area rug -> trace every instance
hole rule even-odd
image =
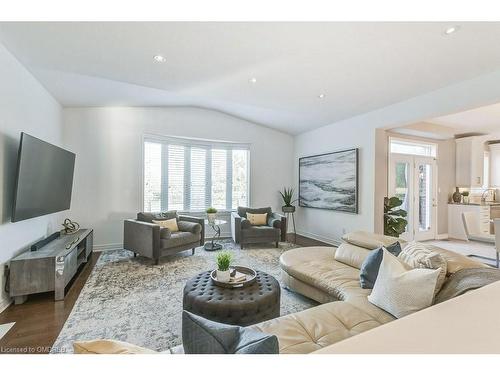
[[[181,344],[181,320],[183,289],[185,282],[198,273],[215,268],[215,252],[205,252],[201,246],[193,256],[189,250],[174,256],[162,258],[159,265],[153,265],[151,260],[141,257],[133,258],[133,254],[126,250],[103,252],[80,294],[71,313],[52,348],[51,353],[71,353],[73,341],[97,339],[114,339],[128,342],[155,350],[162,351]],[[254,245],[242,250],[230,240],[222,241],[224,249],[232,252],[234,256],[234,264],[246,265],[270,274],[280,281],[279,257],[284,252],[297,246],[289,243],[280,243],[279,248]],[[317,303],[282,287],[281,304],[281,315],[297,312],[316,305]]]

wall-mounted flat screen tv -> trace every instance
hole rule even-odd
[[[18,155],[17,172],[12,217],[11,221],[15,222],[52,213],[62,211],[70,208],[75,160],[75,154],[25,133],[21,133],[21,137]]]

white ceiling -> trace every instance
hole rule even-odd
[[[0,38],[7,47],[64,106],[106,106],[110,105],[161,106],[179,105],[212,108],[290,133],[295,134],[380,108],[464,80],[500,69],[500,23],[462,23],[458,33],[446,36],[442,33],[449,24],[443,23],[139,23],[0,23]],[[152,57],[157,54],[165,55],[167,62],[163,64],[154,63]],[[257,77],[255,85],[248,82],[251,77]],[[320,93],[326,93],[324,100],[317,97]]]
[[[480,132],[481,133],[493,133],[500,132],[500,103],[482,107],[454,114],[431,119],[429,122],[453,128],[458,133]]]

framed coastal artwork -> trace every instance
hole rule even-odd
[[[351,213],[358,213],[358,148],[312,156],[303,157],[299,159],[299,206],[304,207],[341,211]]]

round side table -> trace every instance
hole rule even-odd
[[[279,283],[273,276],[257,270],[256,281],[247,287],[230,289],[214,285],[210,277],[210,271],[203,272],[188,281],[184,287],[183,298],[183,309],[192,313],[213,321],[234,325],[247,326],[278,317],[280,316],[280,301],[281,291]]]
[[[213,230],[214,234],[211,240],[205,243],[204,248],[207,251],[213,251],[222,249],[222,244],[215,242],[219,240],[221,231],[220,225],[224,225],[228,222],[224,220],[215,219],[217,220],[211,221],[205,219],[205,224],[210,226]]]

